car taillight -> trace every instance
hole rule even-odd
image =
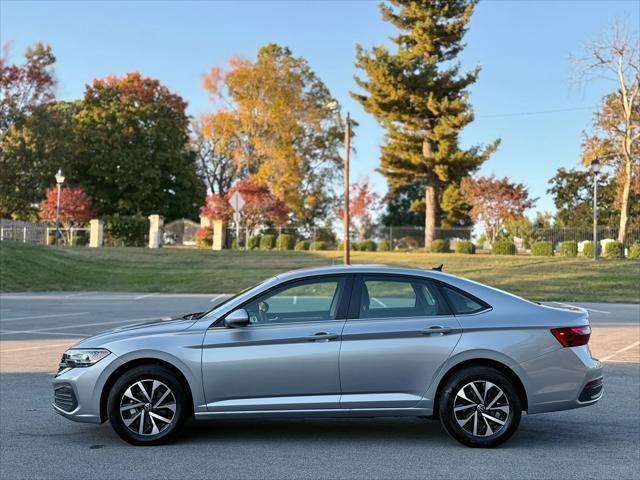
[[[588,343],[592,329],[588,326],[575,327],[557,328],[550,329],[553,335],[560,343],[564,347],[575,347],[585,345]]]

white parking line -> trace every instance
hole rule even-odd
[[[222,297],[228,296],[228,294],[219,294],[210,299],[210,303],[213,303]]]
[[[640,341],[637,341],[621,349],[608,356],[601,359],[601,361],[605,361],[609,360],[614,357],[618,354],[624,352],[633,348],[639,345],[640,345]]]
[[[50,332],[36,332],[32,333],[20,331],[6,330],[0,331],[0,340],[2,340],[2,336],[9,335],[21,334],[34,335],[43,335],[62,336],[62,335],[66,336],[70,336],[84,338],[92,335],[88,333],[66,332],[62,333]]]
[[[555,301],[551,303],[554,303],[558,305],[570,307],[581,308],[585,310],[597,313],[606,314],[610,314],[611,312],[604,311],[585,307],[581,307],[576,305],[574,305]]]
[[[91,312],[75,312],[77,313],[55,314],[41,315],[33,316],[29,316],[9,318],[0,318],[0,322],[8,322],[22,320],[40,319],[47,318],[54,318],[76,316],[85,315],[89,315]]]
[[[74,328],[91,327],[100,327],[104,325],[120,324],[125,323],[142,322],[152,320],[157,320],[160,318],[156,317],[149,317],[141,318],[129,319],[107,322],[101,322],[80,324],[64,326],[43,328],[44,329],[36,329],[20,331],[14,331],[11,333],[31,333],[44,334],[47,332],[55,330],[62,330]]]
[[[149,293],[151,294],[146,294],[135,297],[134,300],[140,300],[146,298],[156,296],[160,294],[158,293]]]
[[[94,294],[98,292],[86,292],[82,291],[84,292],[80,292],[72,294],[67,295],[63,298],[70,298],[77,297]]]
[[[2,353],[6,353],[22,351],[35,350],[42,350],[61,347],[69,345],[69,341],[65,343],[61,344],[56,344],[36,346],[19,348],[9,349],[4,349],[3,348]]]

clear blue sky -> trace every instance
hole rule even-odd
[[[87,81],[111,74],[120,75],[133,70],[158,79],[189,102],[189,113],[195,116],[211,109],[201,86],[201,75],[212,65],[224,65],[230,55],[239,54],[252,59],[259,47],[271,41],[290,47],[295,55],[303,56],[359,124],[352,170],[354,177],[369,176],[379,191],[386,191],[386,181],[375,173],[383,131],[348,95],[354,87],[354,47],[357,42],[367,47],[384,42],[394,31],[381,21],[375,1],[256,1],[218,2],[214,1],[62,2],[1,1],[0,8],[1,43],[12,42],[13,61],[19,61],[27,46],[39,40],[51,44],[58,59],[56,66],[59,99],[80,98]],[[546,194],[547,182],[559,166],[574,167],[579,159],[581,131],[590,127],[593,109],[604,94],[616,88],[613,82],[599,81],[581,89],[572,84],[569,57],[590,40],[604,34],[615,19],[620,19],[637,32],[640,21],[640,1],[480,1],[466,37],[468,45],[461,58],[464,66],[483,65],[480,79],[471,91],[477,119],[463,134],[464,145],[487,143],[498,137],[502,139],[501,149],[483,166],[480,173],[494,173],[527,184],[533,197],[540,197],[537,210],[553,211],[552,201]],[[534,115],[510,115],[522,113],[566,109],[576,110]]]

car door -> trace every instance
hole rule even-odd
[[[250,325],[238,328],[227,328],[219,321],[205,333],[202,354],[202,372],[208,411],[296,410],[303,409],[338,409],[340,393],[339,362],[340,338],[345,321],[352,280],[350,276],[325,276],[317,278],[292,281],[261,294],[241,306],[249,313]]]
[[[342,391],[341,408],[397,408],[414,406],[419,402],[435,376],[439,368],[449,357],[461,335],[461,328],[436,284],[427,278],[383,275],[363,275],[356,278],[352,296],[349,317],[343,330],[340,363]]]

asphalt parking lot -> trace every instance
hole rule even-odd
[[[62,351],[81,338],[108,328],[208,309],[225,298],[220,295],[173,295],[78,292],[68,293],[0,294],[0,478],[307,478],[622,478],[638,478],[640,451],[640,305],[576,304],[589,309],[594,331],[590,344],[595,356],[605,360],[606,394],[596,407],[524,417],[520,429],[507,444],[491,451],[464,448],[448,438],[437,422],[419,419],[297,420],[224,420],[191,424],[178,442],[169,446],[136,449],[122,442],[107,424],[98,426],[70,422],[52,412],[50,379]]]

